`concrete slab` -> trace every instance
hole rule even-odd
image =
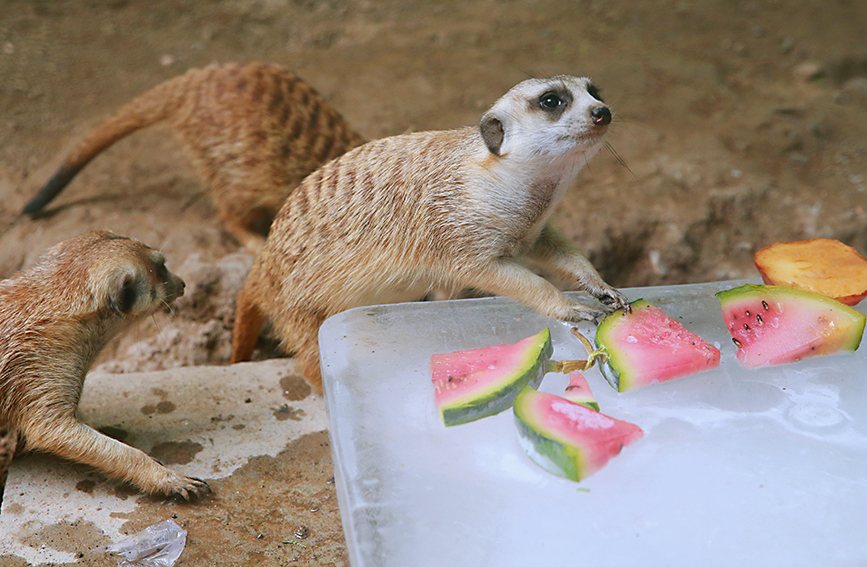
[[[283,359],[221,367],[195,367],[135,374],[93,374],[86,380],[79,415],[88,424],[145,451],[180,472],[208,480],[216,494],[196,505],[144,496],[85,467],[47,455],[31,454],[16,458],[10,470],[0,516],[0,565],[79,564],[106,565],[105,555],[90,553],[93,548],[117,541],[149,525],[172,517],[189,532],[187,548],[177,565],[259,565],[268,557],[267,564],[346,565],[327,436],[325,407],[322,398],[311,394],[310,388],[295,372],[293,361]]]

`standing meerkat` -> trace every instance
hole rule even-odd
[[[365,142],[314,89],[297,76],[278,66],[259,63],[215,65],[193,70],[159,85],[123,106],[111,117],[91,131],[79,142],[45,186],[23,209],[23,214],[35,214],[57,196],[86,164],[102,151],[132,132],[159,122],[166,122],[181,138],[197,166],[203,184],[209,191],[227,230],[245,247],[255,253],[261,249],[271,221],[293,188],[308,174],[324,163]]]
[[[88,233],[56,245],[38,260],[36,264],[0,282],[0,431],[6,431],[6,441],[22,439],[26,448],[49,452],[97,468],[109,476],[129,482],[148,493],[180,496],[185,499],[195,498],[211,491],[205,481],[180,475],[164,466],[143,452],[97,432],[77,419],[76,412],[86,374],[98,354],[109,340],[136,320],[168,305],[184,292],[184,281],[167,270],[162,254],[139,242],[101,231]]]
[[[573,321],[597,319],[610,307],[596,308],[574,302],[527,266],[537,266],[563,274],[608,306],[625,307],[629,304],[623,295],[603,281],[591,264],[545,223],[581,168],[600,148],[612,115],[588,79],[557,75],[548,79],[529,79],[512,88],[483,115],[479,126],[450,131],[414,133],[370,142],[336,159],[309,175],[289,198],[277,216],[263,250],[254,263],[238,299],[231,362],[249,360],[264,318],[270,320],[284,350],[294,353],[308,382],[321,392],[317,339],[318,326],[329,316],[356,306],[421,299],[431,289],[474,288],[519,300],[551,318]]]

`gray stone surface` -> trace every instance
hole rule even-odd
[[[243,517],[245,498],[232,498],[220,490],[221,482],[257,457],[275,457],[301,437],[324,430],[327,425],[324,403],[294,371],[293,361],[283,359],[221,367],[191,367],[158,372],[122,374],[91,374],[86,381],[79,413],[82,421],[149,453],[179,472],[208,480],[216,494],[200,504],[180,504],[141,495],[132,488],[109,480],[84,465],[73,464],[50,455],[25,454],[16,458],[10,470],[0,516],[0,560],[17,558],[33,564],[62,564],[86,560],[92,548],[121,540],[142,522],[131,522],[142,504],[154,511],[153,523],[185,511],[209,509],[228,517]],[[331,474],[327,450],[309,464],[321,477],[308,492],[324,489]],[[339,531],[336,502],[332,501],[330,524]],[[255,474],[249,490],[259,489]],[[195,539],[196,526],[190,524],[191,538]],[[317,444],[328,446],[325,434]]]

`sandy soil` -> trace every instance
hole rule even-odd
[[[373,138],[415,130],[442,129],[472,124],[497,97],[523,78],[563,73],[591,76],[617,114],[608,140],[626,165],[604,151],[584,170],[553,221],[585,251],[608,281],[619,286],[670,284],[755,276],[751,257],[757,248],[775,241],[823,236],[840,239],[867,253],[867,3],[856,0],[668,0],[642,4],[620,0],[427,2],[347,0],[106,1],[4,0],[0,18],[0,277],[8,276],[52,244],[88,229],[107,228],[161,248],[189,288],[172,315],[157,316],[113,343],[99,362],[108,370],[125,371],[227,361],[235,295],[252,260],[223,229],[180,146],[168,131],[155,126],[123,140],[89,165],[40,220],[22,219],[16,213],[52,172],[71,143],[124,102],[182,71],[214,62],[263,60],[281,64],[299,73],[322,92],[364,136]]]

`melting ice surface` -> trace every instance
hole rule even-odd
[[[555,477],[533,464],[520,447],[511,410],[470,424],[445,428],[437,415],[429,372],[431,354],[514,342],[550,327],[557,360],[586,358],[584,348],[569,332],[570,324],[549,320],[510,300],[500,298],[406,304],[355,309],[327,320],[319,333],[339,503],[353,567],[417,567],[585,565],[602,566],[844,566],[867,565],[867,346],[855,353],[819,357],[788,365],[746,371],[738,362],[714,293],[741,283],[720,283],[625,290],[631,300],[643,297],[722,350],[720,369],[618,395],[595,368],[584,373],[603,413],[640,425],[646,436],[626,449],[603,469],[579,484]],[[548,374],[540,389],[561,395],[568,382],[566,375]],[[581,324],[585,336],[593,337],[594,327]]]

